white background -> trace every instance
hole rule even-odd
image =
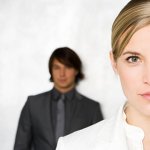
[[[54,49],[63,46],[68,46],[73,49],[82,59],[86,76],[85,80],[81,82],[77,88],[81,93],[101,103],[102,110],[106,119],[115,113],[119,106],[125,99],[121,90],[118,77],[112,70],[109,58],[109,52],[111,49],[111,25],[117,15],[122,8],[128,1],[128,0],[82,0],[0,0],[0,150],[12,150],[14,142],[19,115],[28,95],[31,95],[43,92],[52,89],[53,84],[49,82],[48,64],[48,60],[51,54]]]

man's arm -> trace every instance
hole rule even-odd
[[[30,109],[29,106],[29,97],[23,108],[21,113],[18,125],[18,129],[17,130],[15,142],[14,146],[14,150],[31,150],[32,138],[31,123]]]

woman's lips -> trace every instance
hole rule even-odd
[[[147,93],[139,94],[145,99],[150,100],[150,92],[145,92]]]

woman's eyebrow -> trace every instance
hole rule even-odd
[[[141,54],[135,51],[126,51],[125,53],[124,51],[122,55],[130,54],[135,55],[139,55]]]

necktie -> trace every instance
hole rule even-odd
[[[64,135],[64,131],[65,119],[65,112],[64,99],[64,95],[61,95],[61,96],[57,103],[57,113],[56,117],[57,115],[56,122],[56,140],[57,142],[59,137]]]

